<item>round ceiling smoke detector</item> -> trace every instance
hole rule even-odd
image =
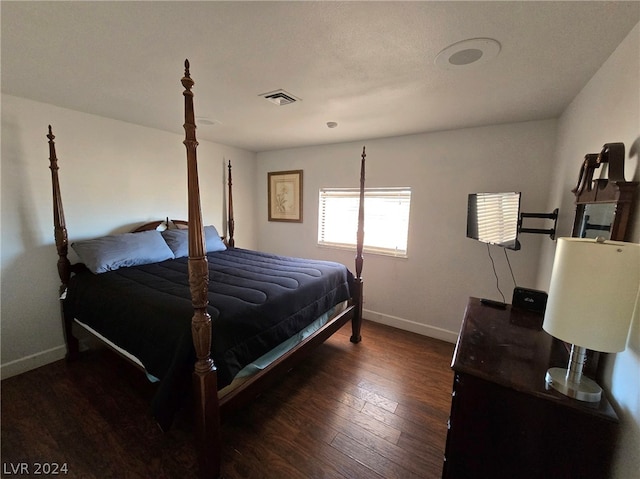
[[[449,70],[462,68],[466,68],[488,62],[499,54],[501,47],[500,43],[493,39],[487,38],[477,38],[461,41],[449,46],[440,52],[436,57],[435,64],[441,68]]]

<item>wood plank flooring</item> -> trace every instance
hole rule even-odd
[[[226,420],[223,429],[223,473],[226,479],[245,478],[289,478],[384,479],[439,478],[441,474],[453,375],[449,367],[454,345],[370,322],[364,321],[362,342],[356,346],[349,342],[350,324],[343,328],[306,360],[250,405]],[[17,477],[16,470],[24,463],[34,478],[36,463],[66,464],[66,477],[91,479],[126,478],[197,478],[197,463],[191,430],[191,413],[186,405],[170,432],[162,433],[149,415],[148,408],[154,388],[138,371],[108,350],[90,350],[74,363],[60,361],[1,382],[1,428],[2,477]]]

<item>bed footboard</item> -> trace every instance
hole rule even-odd
[[[356,276],[352,285],[352,301],[350,307],[332,320],[320,330],[273,364],[262,374],[250,381],[247,386],[220,401],[217,394],[217,371],[210,354],[211,336],[211,319],[207,312],[208,268],[205,252],[197,169],[195,122],[192,87],[194,83],[190,76],[188,59],[185,63],[185,74],[181,81],[185,89],[183,93],[185,100],[185,144],[187,152],[189,215],[189,280],[194,310],[192,325],[193,340],[197,359],[193,376],[196,422],[196,438],[200,461],[202,478],[219,478],[221,463],[221,407],[225,411],[238,407],[250,397],[261,390],[278,375],[278,371],[285,371],[307,354],[314,347],[324,341],[348,321],[352,321],[352,342],[356,343],[361,340],[360,330],[362,320],[363,284],[361,275],[363,264],[365,159],[365,148],[362,152],[360,182],[360,200],[357,235]],[[229,218],[230,246],[233,246],[233,216]],[[231,172],[229,167],[229,201],[232,205],[231,186]]]

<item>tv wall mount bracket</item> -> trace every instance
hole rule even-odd
[[[556,237],[556,232],[558,213],[559,211],[557,207],[550,213],[521,213],[518,223],[518,230],[520,233],[541,234],[548,234],[553,241]],[[531,218],[548,219],[553,220],[553,228],[548,229],[536,228],[524,228],[522,225],[524,218]]]

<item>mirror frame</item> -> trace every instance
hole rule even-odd
[[[587,154],[580,171],[577,187],[572,190],[576,197],[576,209],[571,237],[579,237],[585,211],[588,205],[595,204],[614,204],[613,222],[611,226],[609,239],[613,241],[625,241],[630,230],[629,225],[639,181],[624,181],[624,144],[620,143],[604,144],[601,154]],[[603,374],[602,365],[599,359],[603,353],[588,350],[584,374],[601,382]],[[595,171],[604,163],[608,163],[608,178],[593,179]]]
[[[623,143],[606,143],[599,154],[587,154],[580,170],[577,186],[571,191],[576,195],[576,210],[572,232],[572,237],[580,237],[580,230],[587,205],[592,204],[614,204],[613,221],[610,230],[610,240],[617,241],[626,241],[635,197],[639,182],[635,181],[625,181],[624,173],[625,148]],[[608,178],[593,179],[594,173],[603,164],[607,164],[608,168],[607,174]]]

